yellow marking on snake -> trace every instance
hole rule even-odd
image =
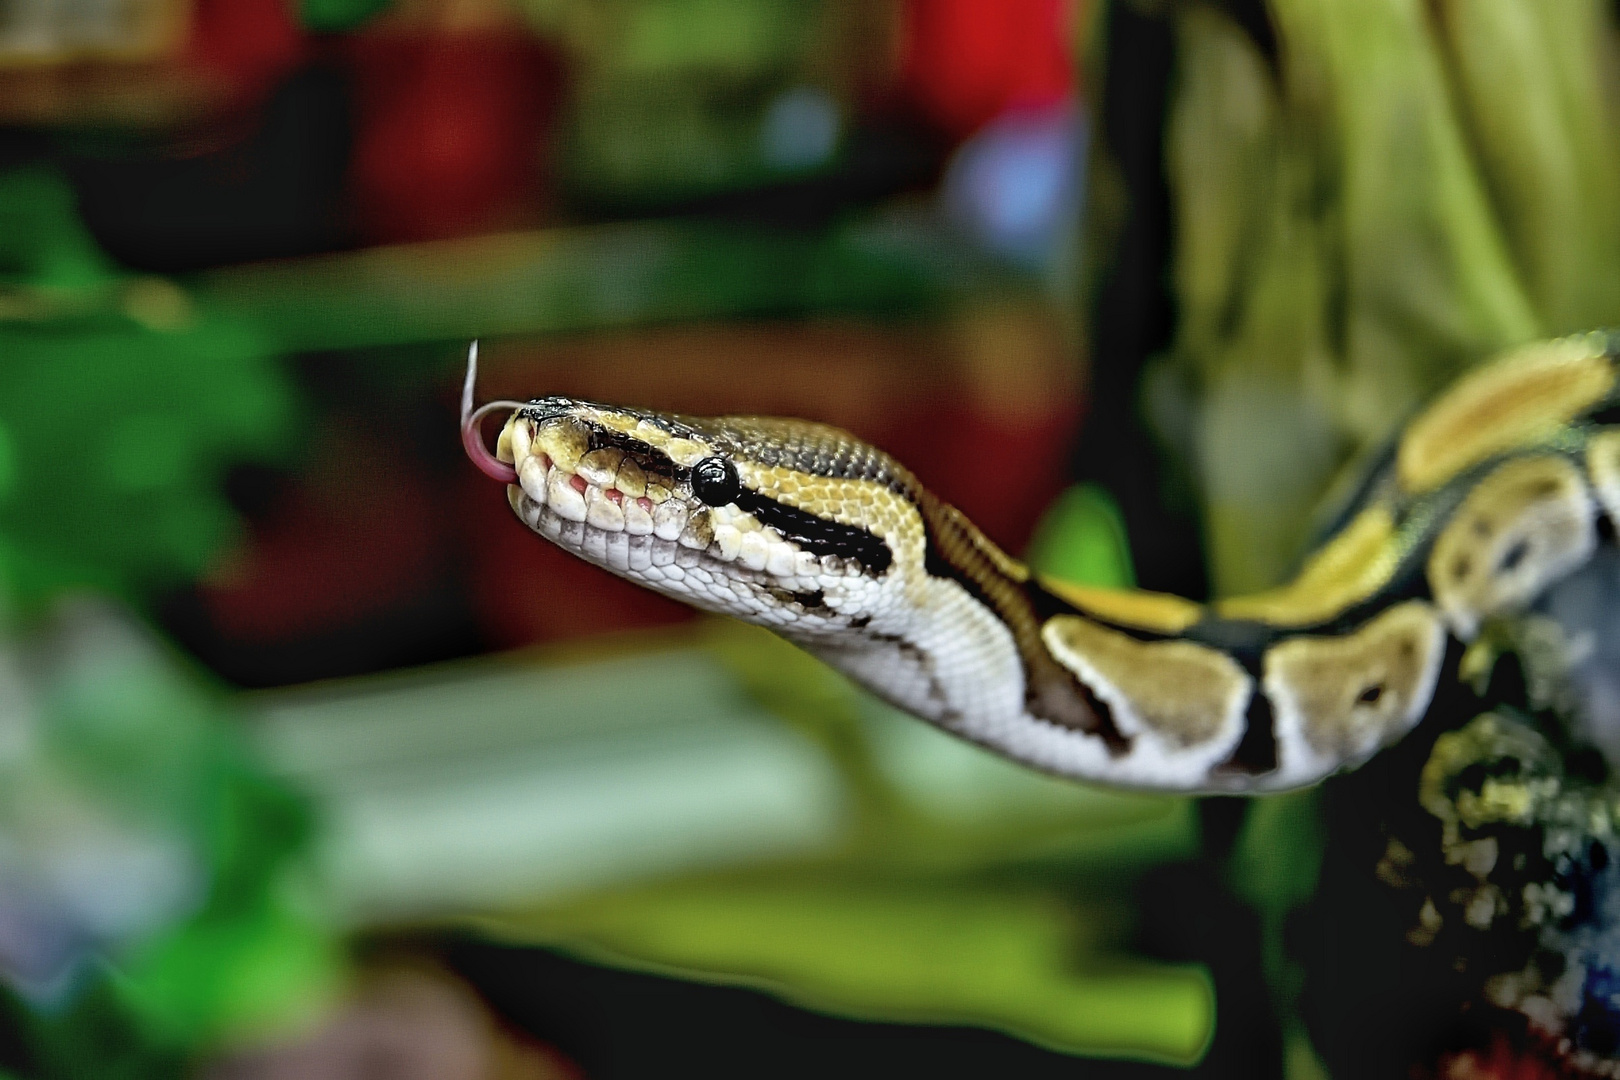
[[[576,422],[552,424],[538,430],[530,442],[535,449],[548,455],[556,466],[568,472],[576,469],[588,449],[588,432],[584,425]]]
[[[1041,577],[1041,584],[1049,591],[1088,614],[1117,625],[1168,635],[1180,634],[1198,622],[1205,614],[1204,606],[1171,594],[1137,590],[1121,590],[1092,587],[1056,579]]]
[[[1412,422],[1400,443],[1397,461],[1398,480],[1409,495],[1433,490],[1470,467],[1503,452],[1547,441],[1563,425],[1613,391],[1616,377],[1604,334],[1590,334],[1528,346],[1463,377],[1446,395]]]
[[[1597,508],[1620,517],[1620,428],[1593,430],[1617,397],[1610,338],[1588,335],[1521,349],[1467,376],[1412,422],[1389,463],[1369,479],[1348,523],[1312,555],[1292,582],[1265,593],[1202,605],[1176,596],[1039,580],[885,453],[837,429],[796,420],[749,417],[695,418],[558,398],[535,399],[512,416],[496,444],[517,475],[507,498],[528,527],[581,557],[668,596],[769,627],[815,653],[882,697],[951,732],[1042,770],[1119,786],[1187,791],[1267,791],[1299,786],[1360,762],[1410,729],[1430,707],[1450,634],[1467,644],[1486,620],[1521,612],[1598,549]]]
[[[1394,521],[1388,506],[1376,505],[1364,509],[1348,526],[1307,561],[1298,577],[1288,586],[1258,594],[1221,600],[1214,606],[1217,613],[1227,618],[1256,620],[1283,627],[1307,626],[1324,622],[1340,612],[1371,597],[1387,584],[1398,564],[1401,553],[1396,545]]]

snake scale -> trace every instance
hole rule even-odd
[[[1267,792],[1299,787],[1359,764],[1402,737],[1425,715],[1441,678],[1455,678],[1467,648],[1492,621],[1519,613],[1614,542],[1620,514],[1620,336],[1596,333],[1523,347],[1473,370],[1410,421],[1367,475],[1339,527],[1310,555],[1293,581],[1273,591],[1201,604],[1166,594],[1088,588],[1043,578],[1006,554],[892,457],[841,430],[800,420],[751,417],[696,418],[559,397],[470,407],[476,365],[470,361],[463,408],[463,443],[484,472],[507,482],[510,506],[529,528],[590,563],[690,605],[765,626],[820,657],[887,701],[939,727],[1041,770],[1114,786],[1192,792]],[[495,408],[511,409],[492,456],[479,437],[477,421]]]

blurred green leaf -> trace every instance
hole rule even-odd
[[[170,1080],[184,1074],[187,1052],[173,1044],[154,1043],[137,1023],[106,980],[99,978],[63,1008],[52,1010],[33,1009],[7,998],[9,1018],[22,1031],[34,1060],[27,1080]]]
[[[1095,484],[1080,484],[1065,490],[1046,510],[1030,542],[1026,560],[1036,572],[1077,583],[1108,588],[1131,588],[1136,584],[1123,517],[1117,505],[1105,489]]]
[[[27,932],[60,943],[36,955],[0,952],[0,971],[26,999],[32,1042],[50,1077],[167,1075],[152,1065],[226,1038],[277,1028],[324,999],[341,975],[342,957],[307,899],[304,854],[313,831],[308,804],[283,784],[266,776],[238,739],[225,700],[119,607],[81,597],[57,603],[24,643],[0,640],[0,723],[12,752],[0,758],[0,840],[8,914]]]
[[[92,288],[112,281],[116,273],[77,216],[73,191],[62,177],[50,168],[35,166],[0,172],[0,284],[55,290]]]
[[[64,588],[86,585],[126,596],[201,571],[234,530],[235,518],[220,490],[227,467],[234,461],[275,456],[292,434],[293,398],[284,376],[257,338],[219,321],[178,333],[154,331],[111,317],[25,326],[0,324],[0,347],[9,361],[0,370],[0,420],[15,446],[15,478],[10,499],[0,506],[0,529],[10,550],[14,587],[25,602],[37,602]]]
[[[16,453],[11,436],[5,427],[0,426],[0,504],[4,503],[11,495],[17,481]],[[4,571],[0,568],[0,580],[4,580]]]
[[[1259,908],[1284,911],[1307,900],[1315,890],[1322,854],[1323,835],[1317,807],[1318,791],[1314,788],[1253,799],[1228,868],[1234,892]]]
[[[1305,208],[1333,227],[1339,239],[1327,252],[1336,287],[1344,292],[1342,421],[1362,440],[1379,440],[1418,402],[1444,386],[1462,369],[1507,346],[1533,339],[1545,332],[1530,303],[1488,195],[1488,183],[1470,153],[1448,83],[1443,49],[1424,5],[1410,0],[1369,0],[1324,4],[1309,0],[1281,0],[1273,6],[1290,61],[1284,75],[1324,198]]]
[[[1319,789],[1312,788],[1251,800],[1243,829],[1226,867],[1228,884],[1233,893],[1258,909],[1261,929],[1261,960],[1283,1028],[1290,1080],[1325,1080],[1327,1075],[1314,1050],[1300,1015],[1299,997],[1305,981],[1303,966],[1289,957],[1286,945],[1286,930],[1290,913],[1310,898],[1316,889],[1324,851],[1324,832],[1319,809]]]
[[[1214,1029],[1213,987],[1202,968],[1157,964],[1098,954],[1101,928],[1113,924],[1106,909],[1076,909],[1048,891],[1030,887],[854,880],[837,876],[795,881],[703,882],[616,894],[538,913],[479,922],[486,931],[508,938],[557,942],[600,960],[694,978],[761,987],[813,1008],[845,1015],[910,1022],[963,1023],[994,1027],[1066,1052],[1188,1064],[1201,1057]]]
[[[1445,0],[1435,6],[1460,113],[1517,266],[1547,333],[1577,332],[1620,321],[1620,148],[1612,82],[1617,62],[1611,6],[1596,0],[1567,0],[1554,4],[1501,0]]]
[[[340,32],[355,29],[387,9],[393,0],[299,0],[299,18],[304,27],[315,32]]]
[[[70,187],[47,168],[22,168],[0,173],[0,417],[0,564],[9,591],[26,606],[38,605],[64,589],[86,586],[130,598],[202,570],[230,535],[236,520],[220,489],[228,467],[244,458],[273,456],[291,443],[295,408],[292,389],[265,339],[228,318],[199,316],[189,295],[163,279],[125,276],[99,251],[77,216]]]
[[[504,335],[568,334],[674,321],[808,313],[852,312],[875,318],[913,318],[936,312],[971,286],[982,293],[998,282],[945,234],[873,220],[856,221],[817,234],[693,220],[641,220],[602,226],[553,229],[368,249],[211,271],[194,279],[198,308],[227,324],[251,326],[282,351],[371,348]]]
[[[1607,81],[1614,67],[1613,13],[1594,0],[1531,6],[1508,0],[1426,5],[1409,0],[1279,0],[1269,7],[1280,45],[1272,58],[1215,5],[1178,7],[1178,61],[1166,151],[1176,216],[1175,284],[1180,314],[1174,358],[1197,402],[1180,438],[1167,438],[1201,486],[1216,591],[1243,592],[1274,585],[1295,564],[1317,502],[1346,463],[1381,442],[1404,418],[1471,364],[1539,335],[1620,320],[1620,148]]]
[[[819,661],[760,629],[716,622],[707,637],[756,700],[818,740],[839,762],[859,799],[858,825],[843,850],[749,871],[602,892],[517,914],[478,920],[480,929],[508,939],[557,945],[609,962],[702,979],[759,986],[814,1008],[864,1018],[983,1025],[1071,1052],[1187,1063],[1201,1056],[1213,1023],[1212,989],[1202,969],[1143,963],[1119,952],[1129,921],[1129,877],[1145,865],[1192,856],[1198,845],[1191,800],[1107,791],[1035,774],[876,703]],[[1077,902],[1063,881],[1082,877],[1093,899]]]
[[[541,32],[563,37],[587,81],[679,74],[688,88],[707,79],[761,77],[794,64],[816,49],[821,16],[828,6],[821,0],[758,0],[743,5],[720,0],[596,0],[584,4],[568,0],[519,0],[518,7]]]
[[[296,905],[273,893],[259,896],[252,907],[189,922],[169,934],[144,943],[118,962],[114,983],[121,1001],[128,1005],[155,1042],[195,1047],[266,1035],[298,1025],[334,1000],[344,975],[345,959],[327,927],[299,912]]]

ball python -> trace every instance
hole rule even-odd
[[[1485,625],[1524,608],[1614,540],[1620,513],[1620,398],[1615,377],[1620,336],[1595,333],[1524,347],[1474,369],[1408,422],[1363,479],[1338,528],[1306,559],[1294,580],[1272,591],[1200,604],[1171,594],[1086,587],[1044,578],[1007,554],[890,455],[837,428],[800,420],[743,416],[699,418],[562,397],[472,406],[477,351],[470,352],[462,409],[464,446],[483,472],[506,483],[510,506],[528,528],[589,562],[674,599],[770,628],[906,712],[1017,761],[1055,774],[1127,788],[1214,793],[1270,792],[1304,786],[1361,763],[1411,730]],[[479,433],[479,420],[496,409],[511,410],[491,454]]]

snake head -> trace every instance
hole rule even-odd
[[[907,475],[884,454],[836,429],[800,421],[741,418],[705,419],[604,405],[580,399],[547,396],[514,410],[497,441],[496,457],[511,464],[517,482],[507,487],[511,507],[529,528],[590,562],[686,603],[772,626],[813,627],[815,614],[827,617],[862,606],[858,584],[883,578],[895,563],[894,540],[905,505],[890,489]]]

